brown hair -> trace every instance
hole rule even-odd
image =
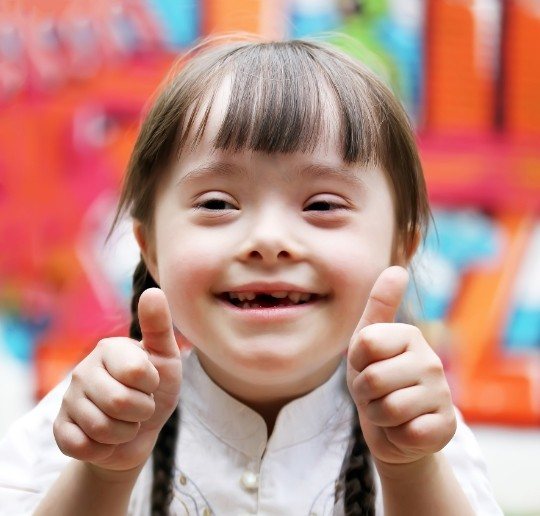
[[[251,37],[247,40],[239,38],[214,38],[204,41],[179,60],[144,120],[130,160],[112,231],[122,215],[127,211],[150,231],[153,223],[154,201],[156,189],[172,160],[178,158],[187,143],[195,147],[204,133],[215,93],[226,79],[232,79],[231,93],[226,111],[214,142],[215,149],[258,151],[268,153],[286,153],[313,150],[328,132],[328,108],[322,95],[329,94],[337,109],[338,137],[342,159],[347,164],[378,165],[387,173],[394,198],[396,225],[396,242],[406,253],[414,247],[419,235],[424,235],[430,214],[423,175],[412,130],[404,109],[384,84],[363,65],[328,44],[305,40],[267,42]],[[351,430],[351,440],[336,490],[336,501],[342,496],[346,514],[374,514],[374,488],[368,449],[357,421]],[[153,453],[154,475],[152,498],[152,515],[167,514],[172,494],[171,479],[179,417],[176,410],[161,431]],[[133,282],[131,338],[141,339],[136,310],[139,298],[145,289],[156,285],[141,257]]]

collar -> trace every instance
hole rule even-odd
[[[344,359],[330,378],[323,384],[309,393],[286,404],[279,413],[271,436],[268,441],[266,424],[262,416],[227,393],[211,380],[202,367],[198,359],[196,352],[193,348],[183,358],[182,409],[186,410],[219,439],[249,456],[260,459],[265,451],[267,453],[298,444],[336,427],[351,417],[351,402],[346,383],[346,363]]]

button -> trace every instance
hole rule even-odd
[[[258,475],[250,471],[245,471],[241,477],[241,481],[243,485],[246,489],[253,490],[257,489],[259,484],[258,477]]]
[[[186,477],[183,475],[181,475],[179,480],[181,484],[182,485],[186,485],[187,481]]]
[[[204,515],[202,516],[211,516],[211,512],[209,508],[207,507],[205,507],[202,514]]]

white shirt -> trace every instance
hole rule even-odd
[[[261,416],[223,391],[204,372],[195,353],[183,355],[183,379],[181,401],[181,422],[174,469],[171,515],[306,515],[338,515],[343,513],[342,505],[334,506],[335,482],[339,475],[348,445],[353,417],[357,417],[345,381],[345,362],[328,381],[310,393],[287,404],[278,415],[272,434],[268,440],[266,424]],[[69,376],[52,391],[30,412],[14,424],[0,445],[0,516],[29,515],[70,460],[59,451],[53,437],[52,426],[69,383]],[[478,515],[493,516],[502,514],[494,499],[480,451],[474,436],[457,411],[458,428],[454,437],[443,451],[469,500]],[[130,500],[129,515],[148,516],[152,477],[150,459],[138,478]],[[379,478],[374,470],[377,487],[376,514],[383,515]]]

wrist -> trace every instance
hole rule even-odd
[[[88,462],[81,462],[81,464],[89,475],[91,475],[95,480],[108,483],[127,484],[134,484],[143,468],[143,465],[127,470],[113,470],[104,468]]]
[[[381,481],[405,481],[413,483],[433,476],[435,472],[439,469],[444,457],[439,453],[434,453],[425,456],[412,462],[406,463],[389,463],[378,460],[374,458],[374,462]]]

